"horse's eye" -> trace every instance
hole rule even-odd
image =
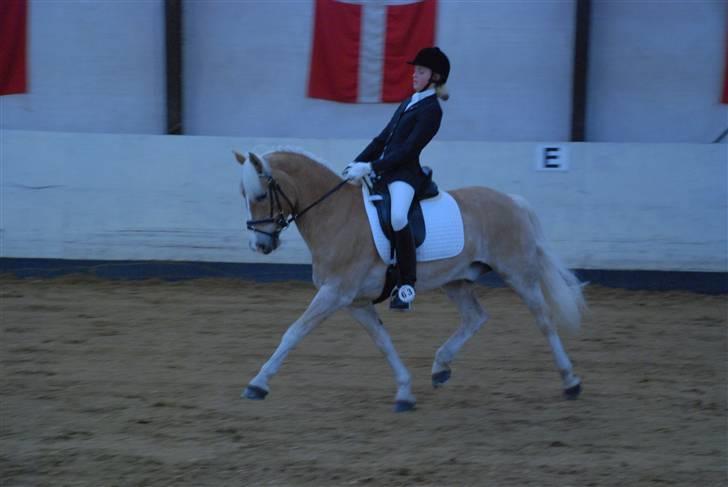
[[[264,200],[266,200],[265,199],[267,195],[264,193],[260,195],[254,198],[256,202],[260,202]]]

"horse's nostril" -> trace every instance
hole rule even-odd
[[[270,253],[272,250],[271,246],[266,244],[261,243],[257,243],[256,246],[257,250],[261,252],[266,255]]]

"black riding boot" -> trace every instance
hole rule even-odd
[[[390,309],[401,310],[407,311],[411,309],[411,302],[415,299],[414,287],[416,280],[416,249],[413,235],[409,223],[402,230],[394,232],[394,239],[399,275],[398,287],[394,291],[390,303]]]

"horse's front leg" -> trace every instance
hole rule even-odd
[[[331,286],[323,286],[315,296],[302,316],[293,323],[284,334],[279,345],[268,361],[264,364],[259,372],[250,382],[243,392],[242,396],[251,399],[264,399],[269,390],[268,380],[277,373],[283,361],[291,350],[309,333],[320,323],[329,317],[336,311],[350,303],[351,299],[344,296]]]
[[[350,306],[349,310],[352,315],[367,331],[377,346],[385,356],[394,373],[397,384],[397,392],[395,402],[395,412],[402,412],[414,409],[415,405],[415,399],[411,392],[411,377],[409,372],[402,362],[394,347],[391,339],[372,304],[370,304],[360,307]]]

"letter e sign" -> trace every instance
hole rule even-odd
[[[568,171],[569,165],[569,149],[568,145],[550,144],[537,145],[536,170],[543,171]]]

